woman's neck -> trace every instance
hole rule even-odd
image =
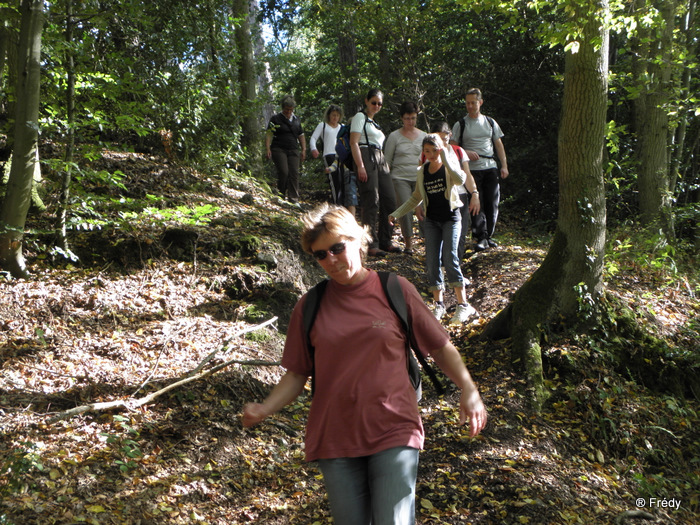
[[[443,165],[442,161],[440,157],[438,157],[435,161],[431,161],[428,166],[429,170],[430,173],[434,173],[438,171]]]

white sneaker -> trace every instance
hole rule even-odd
[[[444,304],[435,304],[434,308],[433,309],[433,313],[435,317],[437,320],[441,320],[444,315],[445,315],[446,311]]]
[[[458,305],[457,306],[454,314],[450,321],[450,324],[460,324],[465,322],[471,318],[477,315],[477,311],[471,305],[467,304],[466,306]]]

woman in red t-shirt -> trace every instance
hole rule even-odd
[[[313,368],[315,380],[315,391],[309,414],[305,444],[307,461],[317,460],[324,477],[335,524],[409,525],[415,521],[415,488],[419,451],[423,445],[423,431],[414,391],[408,376],[405,333],[389,304],[377,273],[363,266],[371,238],[350,213],[342,207],[325,204],[304,217],[303,248],[315,258],[330,277],[318,314],[309,335],[315,351],[312,363],[304,331],[302,313],[306,295],[297,303],[291,317],[282,362],[287,372],[262,403],[251,403],[244,406],[242,422],[245,427],[255,425],[295,400],[302,391]],[[409,320],[419,348],[428,349],[435,362],[462,391],[460,402],[460,423],[470,422],[471,436],[476,436],[486,425],[487,413],[477,389],[457,350],[440,324],[433,316],[414,287],[406,279],[399,277],[407,307]]]

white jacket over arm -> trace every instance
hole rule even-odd
[[[462,206],[462,202],[459,196],[458,188],[465,183],[467,176],[461,167],[454,151],[449,146],[449,150],[444,148],[440,150],[440,155],[445,168],[446,186],[445,197],[450,203],[450,209],[453,210]],[[418,168],[418,173],[416,181],[416,188],[411,197],[390,215],[396,218],[401,217],[422,203],[425,203],[426,215],[428,199],[424,186],[424,167],[430,163],[427,162]]]

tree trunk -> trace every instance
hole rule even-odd
[[[66,0],[66,26],[65,37],[67,44],[67,52],[66,69],[67,73],[66,102],[67,132],[65,158],[65,169],[63,173],[60,198],[56,220],[56,231],[57,245],[65,252],[69,250],[66,227],[72,172],[75,137],[75,82],[74,53],[71,46],[73,39],[73,32],[75,24],[73,17],[73,0]]]
[[[491,338],[513,337],[513,360],[521,365],[526,375],[534,408],[539,409],[546,398],[546,390],[543,383],[542,362],[540,343],[542,327],[550,323],[559,323],[563,320],[571,325],[578,322],[580,314],[592,311],[604,289],[602,279],[606,226],[606,214],[602,158],[606,125],[608,57],[608,33],[600,21],[608,9],[607,0],[598,0],[599,12],[588,12],[587,7],[579,6],[575,20],[586,20],[578,52],[566,52],[566,59],[562,119],[560,124],[558,149],[560,194],[558,223],[552,244],[542,265],[515,294],[510,304],[487,326],[484,335]]]
[[[253,30],[257,5],[254,0],[234,0],[233,5],[234,16],[242,22],[235,27],[235,38],[238,50],[238,67],[240,87],[240,99],[239,106],[243,113],[241,120],[241,142],[246,151],[246,155],[250,170],[254,173],[262,173],[262,157],[260,148],[262,132],[258,121],[257,88],[257,79],[253,47]]]
[[[673,137],[673,146],[671,151],[670,172],[670,193],[675,196],[682,168],[682,162],[685,145],[686,135],[688,128],[688,119],[687,114],[681,113],[679,121]],[[685,17],[683,17],[680,30],[687,47],[688,56],[696,56],[698,47],[696,39],[694,38],[695,30],[694,22],[697,4],[696,0],[688,0],[687,5],[687,12]],[[691,89],[692,67],[684,67],[681,77],[681,103],[687,103],[693,95]]]
[[[674,232],[671,208],[669,140],[669,128],[668,105],[670,100],[672,67],[671,58],[676,4],[676,0],[652,0],[648,6],[659,9],[663,20],[659,38],[653,36],[659,28],[655,26],[641,32],[637,49],[638,68],[636,68],[637,78],[643,90],[635,101],[635,129],[637,137],[638,180],[640,213],[640,218],[643,224],[663,233],[666,239],[673,239]]]
[[[27,277],[27,272],[22,252],[22,241],[27,214],[31,201],[31,194],[37,158],[36,150],[38,131],[41,35],[43,23],[43,2],[39,0],[24,0],[21,7],[22,17],[18,55],[21,66],[21,73],[17,91],[15,134],[12,163],[7,190],[0,215],[0,264],[15,277]]]
[[[19,45],[18,38],[19,31],[17,31],[21,24],[20,17],[15,9],[11,9],[8,7],[0,7],[0,20],[4,20],[3,26],[0,30],[0,37],[3,41],[2,44],[5,48],[4,53],[4,67],[0,69],[0,87],[4,87],[2,102],[4,106],[3,110],[8,119],[8,134],[6,147],[8,151],[12,150],[13,137],[11,132],[14,122],[16,105],[14,96],[16,91],[18,62],[17,55],[17,49]],[[5,72],[3,76],[3,68]]]
[[[9,45],[9,41],[8,30],[5,24],[0,24],[0,95],[3,93],[4,81],[5,74],[4,76],[7,53]],[[3,112],[4,97],[0,96],[0,114],[1,116]],[[5,13],[8,9],[0,6],[0,15],[2,15],[3,21],[5,18]]]
[[[344,79],[343,90],[343,110],[346,116],[351,117],[358,111],[361,95],[357,93],[357,84],[355,81],[358,77],[357,50],[355,38],[354,34],[351,29],[347,31],[339,31],[338,36],[338,45],[340,69],[340,77]],[[352,25],[348,23],[348,28]]]

